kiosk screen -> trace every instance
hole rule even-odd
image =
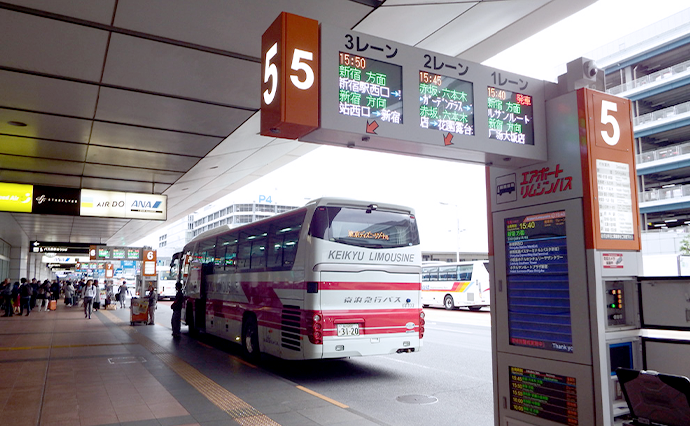
[[[517,411],[563,424],[578,425],[577,398],[576,378],[563,376],[517,367],[510,367],[511,410]]]
[[[509,336],[511,345],[522,346],[565,352],[573,352],[568,271],[565,211],[554,212],[516,217],[505,220],[507,275]]]

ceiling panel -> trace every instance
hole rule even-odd
[[[549,2],[551,0],[513,0],[509,1],[483,2],[478,4],[440,29],[416,45],[419,47],[455,57],[482,40],[493,35],[512,23],[526,16],[531,12]],[[463,37],[453,37],[457,33],[462,33]]]
[[[0,41],[0,57],[3,65],[14,68],[90,81],[99,81],[109,32],[16,12],[0,9]]]
[[[69,175],[74,175],[78,176],[82,174],[83,166],[82,162],[64,161],[41,158],[15,156],[11,156],[0,154],[0,163],[6,168],[11,168],[17,170],[31,170],[42,173],[60,174]]]
[[[69,16],[85,20],[106,24],[110,24],[112,20],[116,0],[89,0],[85,2],[76,2],[72,0],[3,0],[7,3],[33,8],[57,14]]]
[[[153,34],[164,37],[210,47],[258,58],[260,47],[260,39],[262,34],[281,12],[285,11],[317,20],[350,28],[374,8],[347,0],[291,0],[245,1],[234,3],[235,7],[228,7],[228,0],[205,0],[201,8],[198,2],[191,2],[187,0],[119,0],[115,26]]]
[[[0,106],[6,107],[87,118],[93,117],[98,96],[98,86],[90,84],[85,84],[15,72],[5,71],[0,71],[0,87],[2,87],[2,95],[0,99]]]
[[[256,111],[232,108],[210,104],[162,96],[153,95],[132,91],[121,90],[104,87],[100,92],[96,119],[100,120],[194,133],[224,137],[231,133]]]
[[[389,6],[389,0],[384,5],[373,12],[370,18],[357,25],[356,31],[414,46],[431,35],[440,28],[442,28],[470,8],[476,3],[427,4],[423,5],[418,4],[401,6]],[[398,23],[391,26],[379,25],[382,20]],[[424,15],[424,19],[419,18]]]
[[[48,158],[81,162],[85,160],[86,156],[87,145],[85,144],[60,142],[22,137],[16,137],[4,135],[0,135],[0,152],[5,154],[41,158]]]
[[[137,193],[149,193],[162,194],[171,186],[168,184],[154,184],[150,182],[123,180],[125,179],[111,179],[92,177],[83,177],[81,180],[81,186],[85,188],[108,191],[132,192]]]
[[[146,168],[157,170],[179,172],[184,172],[198,162],[199,158],[178,155],[148,152],[97,146],[89,146],[87,157],[87,162],[108,165],[119,165],[127,167]]]
[[[0,134],[4,134],[62,141],[88,143],[91,125],[90,120],[63,117],[51,115],[0,108]],[[18,121],[26,124],[26,127],[17,127],[9,124],[10,121]]]
[[[172,184],[184,174],[181,172],[173,172],[139,168],[107,165],[97,164],[85,164],[84,176],[99,177],[109,179],[126,179],[150,183],[154,182]]]
[[[0,182],[23,183],[40,185],[55,186],[79,188],[81,183],[81,176],[75,176],[59,175],[25,171],[9,170],[5,167],[16,167],[17,165],[13,163],[3,163],[0,157]]]
[[[201,100],[218,103],[223,105],[238,106],[256,109],[260,108],[259,79],[260,67],[259,63],[218,55],[202,51],[119,34],[113,34],[102,80],[109,84],[128,87],[161,94],[167,94],[195,100]]]
[[[100,122],[94,122],[91,143],[97,145],[162,153],[167,153],[198,157],[202,157],[222,141],[223,138],[203,136],[186,133],[153,129],[140,127]]]

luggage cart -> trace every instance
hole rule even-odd
[[[130,325],[133,326],[137,323],[143,323],[144,325],[148,324],[148,299],[133,297],[130,302]]]

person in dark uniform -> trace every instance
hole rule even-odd
[[[182,292],[182,286],[180,282],[176,282],[176,294],[173,302],[171,306],[172,310],[173,310],[171,322],[172,328],[172,333],[173,337],[180,337],[181,320],[181,316],[182,308],[184,300],[184,296]]]

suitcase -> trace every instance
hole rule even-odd
[[[93,302],[93,308],[97,310],[100,309],[100,302]]]
[[[51,310],[56,310],[57,305],[57,301],[55,300],[50,300],[48,304],[48,309]]]

